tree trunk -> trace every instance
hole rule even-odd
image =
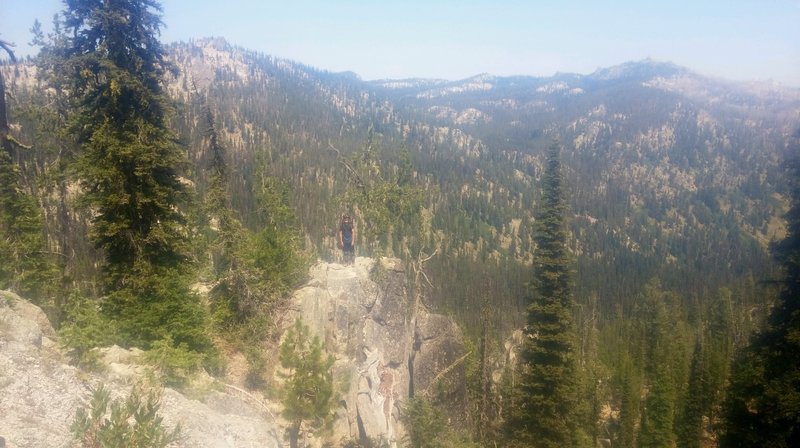
[[[289,428],[290,448],[299,448],[299,434],[301,426],[301,421],[292,422],[292,426]]]
[[[1,69],[0,72],[0,147],[8,153],[12,161],[14,160],[14,153],[13,146],[7,137],[9,132],[9,128],[7,120],[7,116],[5,94],[4,78]]]

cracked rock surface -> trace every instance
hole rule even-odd
[[[335,357],[334,375],[339,396],[332,440],[357,439],[385,440],[395,447],[405,434],[400,417],[403,402],[409,398],[414,382],[430,387],[436,377],[465,354],[462,332],[450,318],[421,309],[414,310],[413,301],[407,295],[405,273],[399,260],[388,258],[381,259],[377,274],[373,274],[376,262],[371,259],[358,257],[353,265],[319,262],[311,270],[309,284],[296,292],[292,301],[292,312],[288,315],[287,326],[299,316]],[[437,379],[460,385],[456,389],[463,390],[464,370],[463,362],[454,366]],[[464,409],[453,402],[448,408]],[[417,387],[417,393],[425,391]]]

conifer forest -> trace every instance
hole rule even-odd
[[[98,346],[138,347],[163,369],[166,386],[181,388],[198,369],[220,376],[232,351],[247,358],[247,389],[268,392],[272,386],[262,346],[277,346],[292,389],[264,393],[285,404],[295,447],[303,422],[326,420],[334,388],[330,359],[298,320],[281,346],[278,317],[316,260],[337,261],[340,216],[351,213],[357,225],[357,257],[397,257],[404,267],[407,292],[429,310],[453,317],[464,333],[466,426],[453,425],[437,393],[409,398],[402,414],[408,432],[399,447],[800,447],[800,117],[800,89],[739,83],[703,76],[681,66],[649,60],[625,63],[586,75],[562,74],[546,77],[480,75],[459,81],[420,79],[366,81],[349,72],[336,73],[252,51],[220,38],[162,43],[158,0],[69,0],[46,33],[37,22],[32,31],[39,55],[15,59],[13,43],[0,40],[0,289],[11,290],[45,310],[73,364],[91,370]],[[363,438],[340,446],[384,446]],[[303,389],[312,384],[319,394],[305,402]],[[197,295],[196,284],[211,285],[206,296]]]

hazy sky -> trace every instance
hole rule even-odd
[[[516,0],[406,0],[402,1],[332,0],[162,0],[164,28],[161,35],[164,42],[219,35],[236,45],[333,71],[354,71],[365,79],[419,77],[458,79],[485,72],[497,75],[551,75],[557,72],[589,73],[598,68],[646,58],[674,62],[699,72],[735,80],[773,80],[800,88],[800,0],[605,0]],[[37,17],[48,29],[53,14],[63,8],[60,0],[0,0],[0,39],[15,42],[20,56],[32,53],[26,44],[30,39],[29,29]]]

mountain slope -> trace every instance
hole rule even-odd
[[[333,251],[336,217],[348,206],[337,202],[345,187],[346,174],[338,154],[346,156],[363,148],[370,128],[378,135],[386,168],[397,165],[402,149],[408,150],[417,183],[427,188],[431,228],[421,239],[428,252],[438,251],[427,267],[438,280],[429,295],[433,305],[461,313],[467,319],[478,306],[482,289],[494,278],[494,300],[513,317],[521,306],[526,268],[533,250],[530,231],[544,147],[555,137],[562,141],[571,205],[572,248],[578,260],[578,301],[596,297],[606,310],[638,293],[649,278],[656,276],[691,301],[744,278],[768,276],[772,265],[765,251],[769,242],[783,236],[782,214],[786,206],[782,161],[791,153],[800,123],[800,91],[773,85],[733,83],[704,77],[676,65],[646,60],[598,70],[590,75],[560,74],[545,78],[477,76],[461,81],[427,80],[388,80],[365,82],[349,73],[336,74],[241,49],[218,39],[171,45],[170,52],[180,71],[168,89],[181,106],[174,122],[193,162],[190,173],[201,194],[207,182],[205,145],[196,95],[204,95],[217,112],[223,143],[228,147],[235,181],[231,189],[233,203],[247,225],[255,226],[257,217],[252,185],[260,171],[288,181],[303,230],[323,256]],[[23,90],[32,83],[9,73],[11,89]],[[397,228],[390,245],[395,252],[403,252],[402,230]],[[23,135],[37,126],[21,121]],[[454,278],[469,278],[468,282],[449,282]]]
[[[569,207],[569,249],[575,260],[575,307],[582,370],[586,373],[585,402],[606,409],[602,422],[596,413],[586,418],[595,439],[634,440],[651,407],[638,406],[655,382],[665,381],[675,387],[659,398],[665,409],[681,410],[695,398],[710,405],[697,423],[709,422],[702,437],[713,443],[719,402],[724,393],[731,357],[763,321],[774,297],[775,265],[769,255],[769,244],[785,235],[786,186],[783,161],[800,154],[800,91],[771,84],[735,83],[704,77],[676,65],[647,60],[601,69],[589,75],[559,74],[549,77],[497,77],[485,74],[458,81],[409,79],[365,82],[350,73],[331,73],[235,47],[219,39],[171,45],[170,54],[179,70],[167,86],[176,103],[172,126],[190,158],[185,179],[203,202],[209,182],[210,155],[203,104],[210,105],[231,178],[228,190],[235,213],[253,231],[270,227],[271,216],[258,192],[275,177],[283,181],[308,245],[326,260],[336,255],[336,224],[345,210],[357,215],[360,255],[400,255],[406,263],[404,287],[413,295],[415,306],[455,316],[464,329],[467,373],[466,410],[480,437],[490,437],[508,404],[486,379],[492,358],[502,352],[501,341],[523,324],[534,247],[533,232],[545,149],[554,138],[560,141]],[[62,170],[74,149],[58,130],[66,106],[23,65],[1,67],[10,85],[13,132],[35,148],[17,155],[25,185],[43,204],[50,247],[62,255],[66,273],[86,291],[94,286],[97,255],[86,243],[87,213],[74,208],[75,190]],[[425,188],[425,203],[416,223],[389,215],[390,228],[379,233],[361,210],[340,200],[349,187],[386,183],[356,181],[351,170],[356,163],[365,168],[358,175]],[[402,374],[409,351],[381,358],[392,380],[391,394],[404,395],[419,385]],[[358,410],[358,398],[348,397],[342,419],[372,418],[376,428],[397,417],[391,409]],[[187,211],[199,232],[210,226],[200,205]],[[704,341],[704,369],[690,369],[693,347]],[[203,276],[211,248],[198,244],[194,254]],[[324,334],[329,347],[344,339],[369,344],[341,331]],[[691,375],[695,384],[705,380],[704,397],[689,397]],[[341,323],[338,303],[320,317]],[[380,309],[366,307],[363,314],[380,326]],[[495,415],[484,407],[491,397],[497,397]],[[363,361],[356,349],[344,355]],[[480,346],[480,360],[467,347]],[[400,401],[382,396],[390,408]],[[355,434],[352,423],[340,434]],[[311,294],[308,304],[323,303]],[[674,437],[686,435],[677,425]]]

